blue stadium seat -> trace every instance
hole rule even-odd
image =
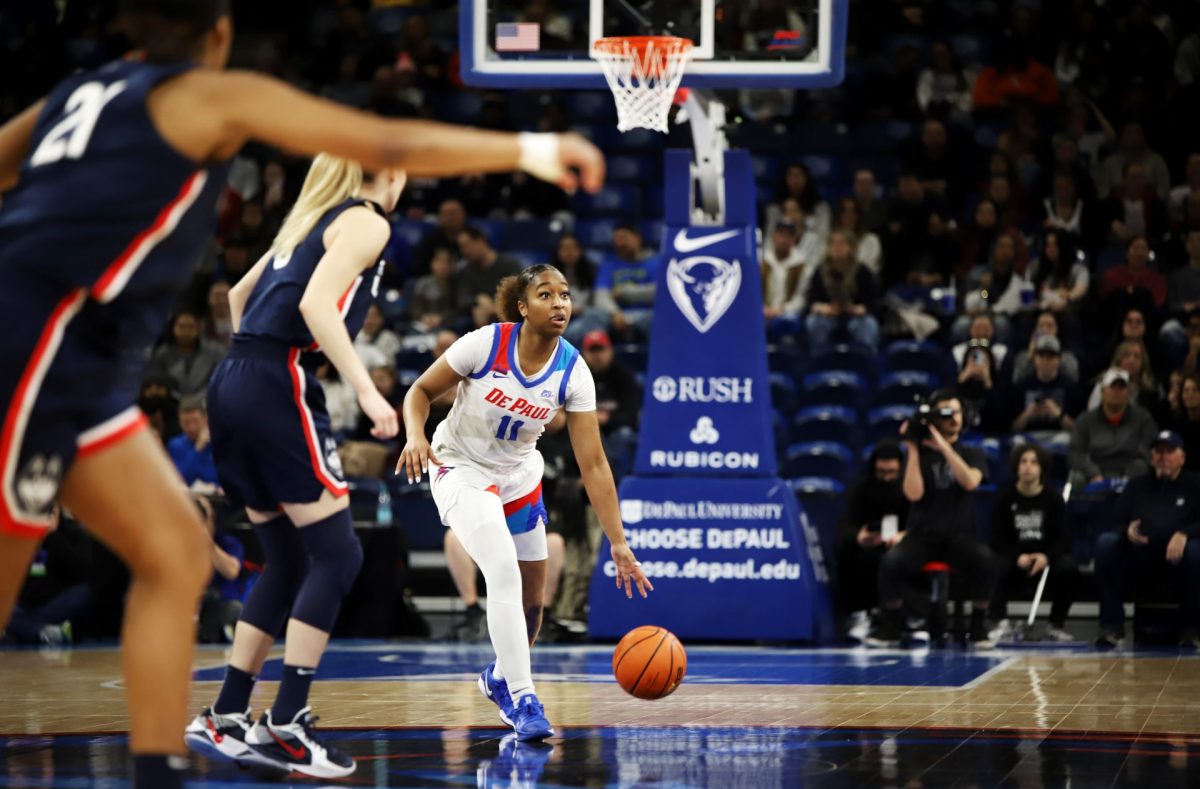
[[[616,122],[616,110],[613,96],[607,91],[566,91],[563,100],[568,116],[574,121],[597,123]]]
[[[833,442],[806,442],[789,445],[786,450],[782,476],[789,478],[822,476],[845,482],[855,465],[853,452],[845,445]]]
[[[653,252],[657,252],[661,248],[661,244],[664,230],[664,222],[657,220],[642,222],[641,227],[643,236],[644,248]],[[657,190],[661,196],[661,187],[648,187],[647,193]],[[651,199],[647,196],[647,200]]]
[[[803,509],[809,524],[817,530],[828,567],[832,565],[836,552],[836,524],[845,506],[846,487],[841,480],[823,476],[817,477],[802,477],[788,480],[788,484]]]
[[[453,123],[471,123],[477,121],[482,110],[484,101],[484,94],[478,91],[466,90],[456,90],[452,91],[440,91],[432,93],[432,103],[435,117],[443,121]]]
[[[431,366],[434,360],[432,352],[430,350],[422,348],[401,349],[397,354],[395,360],[396,369],[407,369],[424,370]]]
[[[410,266],[412,249],[416,247],[427,233],[436,226],[431,223],[420,220],[401,220],[392,222],[392,233],[385,250],[383,257],[396,267],[399,272],[406,272]]]
[[[609,184],[593,195],[581,190],[576,192],[572,201],[576,214],[581,217],[592,217],[613,216],[630,218],[640,216],[642,209],[642,197],[639,187],[626,184]]]
[[[626,343],[615,346],[614,351],[614,359],[631,371],[645,373],[648,363],[648,346],[635,343]]]
[[[382,480],[371,477],[347,477],[346,481],[349,489],[349,503],[353,520],[375,522],[389,527],[392,523],[382,523],[378,520],[379,514],[380,494],[387,489]]]
[[[575,225],[575,233],[585,248],[612,249],[612,234],[619,222],[611,219],[578,220]]]
[[[646,183],[662,180],[662,165],[651,156],[628,154],[610,157],[607,161],[607,178],[609,182],[623,182]]]
[[[839,370],[855,372],[869,382],[876,379],[878,368],[878,360],[877,353],[873,350],[864,346],[852,343],[836,345],[828,351],[813,358],[808,369],[815,371]]]
[[[471,219],[468,223],[481,230],[487,235],[489,243],[494,249],[502,249],[506,248],[506,235],[508,228],[508,221],[501,219]]]
[[[657,183],[643,184],[642,201],[642,209],[643,215],[652,216],[662,216],[664,213],[664,208],[665,192],[661,182]]]
[[[811,175],[814,180],[823,184],[840,182],[844,177],[843,163],[840,157],[829,155],[820,155],[814,154],[801,157],[802,161],[809,170]]]
[[[819,405],[801,409],[792,421],[790,437],[793,442],[805,442],[828,441],[843,443],[853,448],[858,445],[858,427],[856,410],[842,406],[828,405]]]
[[[946,375],[951,355],[936,343],[928,341],[922,342],[907,340],[898,340],[888,345],[883,354],[883,369],[888,372],[904,370],[921,371],[942,377]]]
[[[505,236],[508,242],[527,250],[543,250],[548,255],[552,255],[561,236],[570,230],[569,225],[560,220],[538,219],[529,219],[525,220],[508,220]]]
[[[765,183],[776,184],[780,180],[783,170],[777,158],[773,156],[757,155],[750,156],[752,172],[754,179]]]
[[[873,409],[867,413],[866,428],[866,443],[871,446],[886,438],[897,438],[901,424],[906,420],[910,419],[915,410],[915,406],[910,404],[884,407]]]
[[[867,386],[864,377],[852,371],[836,370],[830,370],[807,374],[803,379],[802,384],[801,404],[806,406],[828,404],[859,408],[864,400]]]
[[[792,376],[794,380],[799,382],[806,367],[806,357],[801,346],[791,343],[767,345],[768,361],[768,367],[771,372],[778,372]]]
[[[514,249],[512,250],[506,250],[504,254],[518,261],[523,268],[531,265],[548,262],[553,254],[553,250],[545,249]]]
[[[404,529],[410,550],[442,550],[445,530],[430,492],[428,479],[414,485],[409,485],[406,479],[399,476],[392,476],[389,485],[392,495],[393,520],[397,526]]]
[[[977,448],[983,451],[987,458],[988,464],[988,482],[995,483],[999,479],[1006,475],[1006,463],[1001,448],[1000,439],[987,437],[977,434],[964,434],[958,441],[959,446],[968,446]]]
[[[923,398],[936,389],[940,382],[938,377],[929,373],[911,370],[901,370],[885,374],[881,379],[871,399],[874,406],[909,405]]]
[[[794,380],[789,376],[779,373],[769,373],[769,381],[772,406],[786,414],[794,412],[797,406],[797,390]]]
[[[839,495],[845,493],[846,487],[841,481],[827,477],[801,477],[788,480],[788,485],[798,496],[819,494],[828,495]]]

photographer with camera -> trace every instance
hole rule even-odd
[[[956,446],[963,427],[963,404],[951,390],[938,390],[901,429],[901,437],[908,445],[902,485],[904,495],[911,505],[904,539],[884,555],[880,567],[879,581],[882,616],[867,643],[883,646],[901,641],[905,626],[902,608],[902,590],[904,582],[920,573],[926,562],[938,560],[952,564],[965,584],[973,606],[969,639],[978,646],[991,646],[987,639],[986,612],[994,587],[995,566],[990,550],[978,539],[971,494],[986,478],[986,456],[977,448]]]

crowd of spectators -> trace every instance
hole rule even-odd
[[[731,143],[752,149],[759,194],[765,315],[772,344],[797,348],[799,363],[848,343],[879,356],[893,340],[917,340],[939,350],[944,362],[926,387],[957,386],[964,412],[963,442],[1028,440],[1050,451],[1053,483],[1117,485],[1151,470],[1150,439],[1166,428],[1181,437],[1187,470],[1200,464],[1200,300],[1200,13],[1191,5],[1163,0],[943,2],[928,0],[851,0],[846,82],[838,88],[797,92],[777,101],[748,90],[722,93],[732,115]],[[473,176],[439,182],[413,178],[398,207],[382,297],[356,344],[382,392],[398,405],[416,373],[458,336],[496,320],[491,293],[500,278],[533,261],[549,261],[562,268],[572,286],[576,312],[568,338],[581,345],[598,330],[620,348],[645,348],[653,295],[660,212],[651,183],[660,178],[662,138],[613,135],[609,117],[574,117],[569,93],[482,92],[463,86],[457,72],[457,8],[433,4],[355,0],[299,0],[280,16],[267,4],[239,4],[236,63],[276,74],[332,99],[391,116],[450,119],[498,129],[581,130],[639,165],[637,200],[604,208],[521,175]],[[306,164],[276,150],[250,145],[236,159],[212,244],[151,357],[140,403],[192,484],[216,491],[199,395],[231,340],[228,290],[266,250],[302,180]],[[93,67],[121,54],[121,40],[110,24],[115,4],[43,1],[25,2],[0,17],[1,118],[13,116],[73,69]],[[335,370],[321,370],[334,426],[349,445],[376,444]],[[367,469],[385,469],[396,446],[364,454]],[[609,417],[628,431],[637,423],[626,402]],[[558,24],[571,24],[571,10],[547,3]],[[608,362],[618,369],[637,352]]]

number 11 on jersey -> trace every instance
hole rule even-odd
[[[525,422],[522,420],[512,421],[510,426],[511,415],[505,415],[500,421],[496,435],[497,439],[513,441],[517,440],[518,432]]]

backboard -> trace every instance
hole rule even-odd
[[[696,46],[682,85],[700,88],[736,88],[740,87],[817,88],[839,84],[843,75],[848,0],[459,0],[462,77],[467,84],[483,87],[520,88],[605,88],[602,72],[591,56],[592,43],[602,37],[625,35],[673,35],[691,39]]]

